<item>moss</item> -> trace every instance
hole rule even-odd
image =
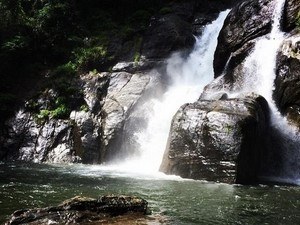
[[[80,111],[88,112],[89,110],[89,109],[88,105],[84,104],[80,106]]]
[[[95,47],[85,48],[79,48],[74,51],[75,58],[75,62],[79,70],[87,70],[94,69],[107,57],[107,52],[106,47],[102,46],[93,46]]]
[[[142,37],[137,37],[139,38],[136,38],[134,49],[135,49],[134,58],[134,60],[133,58],[135,64],[136,64],[140,61],[141,55],[140,53],[143,39]]]

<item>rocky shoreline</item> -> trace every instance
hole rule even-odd
[[[145,224],[141,221],[146,221],[146,215],[150,214],[147,201],[141,198],[133,196],[118,196],[111,195],[107,196],[101,196],[96,199],[83,197],[78,196],[68,200],[57,206],[43,208],[18,210],[12,214],[10,219],[4,225],[17,225],[21,224],[36,225],[65,224],[80,224],[84,225],[101,224]]]

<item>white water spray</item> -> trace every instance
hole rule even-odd
[[[244,64],[244,75],[245,73],[244,86],[241,92],[255,92],[265,97],[269,104],[271,115],[271,123],[273,131],[277,133],[276,138],[280,137],[280,141],[279,146],[274,146],[279,149],[278,152],[286,152],[282,157],[282,171],[277,172],[277,175],[270,175],[272,176],[276,176],[268,179],[280,181],[287,180],[288,183],[299,183],[298,173],[297,164],[298,150],[300,141],[297,129],[289,124],[286,118],[281,115],[273,99],[274,81],[276,77],[276,60],[277,52],[285,37],[285,34],[280,29],[280,21],[285,2],[285,0],[277,0],[275,2],[276,6],[273,15],[273,20],[272,29],[269,35],[267,35],[261,38],[256,42],[254,50],[247,58]]]
[[[167,75],[171,81],[167,90],[160,99],[151,99],[148,101],[152,108],[151,115],[148,116],[148,126],[141,132],[134,134],[140,145],[140,155],[130,159],[123,163],[114,167],[118,170],[146,174],[153,174],[157,173],[166,147],[171,121],[176,112],[183,104],[196,101],[199,97],[205,85],[212,81],[214,76],[213,69],[213,59],[214,53],[217,43],[217,38],[229,10],[220,13],[217,19],[209,25],[206,26],[201,37],[196,39],[196,43],[193,51],[187,58],[183,58],[179,53],[174,54],[167,60]]]
[[[274,2],[276,3],[273,15],[273,20],[271,33],[261,38],[256,42],[254,50],[247,58],[244,64],[244,75],[245,73],[244,85],[242,89],[243,92],[255,92],[265,97],[269,104],[271,111],[271,121],[273,126],[279,126],[285,130],[292,129],[287,123],[286,119],[281,116],[275,103],[273,99],[274,82],[276,75],[275,73],[277,52],[281,44],[284,39],[284,33],[280,29],[280,20],[284,6],[286,0],[278,0]]]

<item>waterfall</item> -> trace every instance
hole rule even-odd
[[[285,0],[278,0],[274,2],[276,3],[273,15],[272,28],[271,32],[267,35],[262,37],[256,42],[254,50],[247,58],[244,64],[244,71],[245,76],[242,91],[245,92],[255,92],[265,97],[269,104],[271,111],[271,121],[273,126],[277,126],[284,127],[287,132],[290,129],[285,118],[282,117],[279,112],[273,99],[274,82],[276,74],[275,73],[277,52],[281,44],[284,39],[284,33],[280,29],[280,21],[285,2]]]
[[[205,86],[212,81],[214,77],[213,68],[213,62],[214,52],[216,48],[218,34],[229,11],[221,12],[218,18],[210,24],[205,27],[201,37],[196,37],[196,42],[194,48],[188,57],[184,57],[179,53],[173,54],[167,61],[166,72],[163,76],[169,77],[170,83],[162,97],[158,99],[156,98],[148,100],[147,103],[152,109],[150,115],[148,115],[148,124],[145,129],[134,134],[140,146],[138,150],[140,154],[127,160],[123,163],[117,165],[116,169],[124,171],[135,172],[146,174],[152,174],[157,172],[161,163],[166,146],[171,122],[174,115],[181,105],[187,103],[196,101],[199,97]]]
[[[245,76],[244,83],[242,88],[243,92],[249,92],[253,91],[265,97],[269,103],[271,110],[273,114],[278,115],[278,110],[272,97],[274,88],[275,72],[276,62],[276,58],[277,52],[284,38],[284,33],[280,29],[280,20],[285,1],[286,0],[277,0],[273,15],[273,19],[272,28],[270,34],[262,37],[256,42],[254,50],[247,58],[244,64],[244,72]]]
[[[273,181],[278,181],[290,183],[300,183],[296,180],[299,179],[297,158],[299,157],[299,147],[300,142],[297,129],[289,124],[286,118],[281,115],[273,99],[274,83],[276,76],[276,60],[277,52],[281,44],[285,37],[285,34],[280,29],[280,22],[285,2],[285,0],[277,0],[273,14],[272,29],[270,33],[256,41],[253,52],[247,57],[244,63],[244,80],[241,92],[255,92],[265,97],[269,104],[270,109],[271,129],[272,136],[271,139],[271,146],[273,154],[270,161],[280,158],[281,170],[276,172],[277,168],[264,168],[265,172],[264,179],[269,179]],[[269,162],[272,166],[275,162]]]

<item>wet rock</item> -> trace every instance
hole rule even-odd
[[[43,124],[39,124],[29,112],[19,111],[15,118],[9,121],[8,124],[9,129],[8,131],[9,135],[7,140],[4,145],[3,149],[7,149],[6,158],[11,159],[27,161],[40,162],[67,163],[80,161],[80,159],[76,156],[73,148],[72,127],[68,122],[61,120],[53,120]]]
[[[280,110],[284,115],[288,115],[289,120],[300,128],[300,113],[299,109],[300,103],[300,35],[295,35],[285,40],[280,49],[277,56],[277,66],[276,73],[275,86],[274,97],[278,106]]]
[[[72,111],[70,115],[70,120],[73,125],[73,136],[74,144],[73,146],[75,150],[77,155],[81,158],[83,163],[98,163],[100,158],[101,152],[102,119],[101,114],[105,96],[106,96],[109,83],[110,73],[90,73],[81,77],[83,84],[84,98],[88,108],[80,111]]]
[[[164,173],[178,175],[185,178],[202,179],[230,183],[253,183],[257,181],[257,177],[259,173],[261,158],[265,144],[265,138],[267,134],[268,120],[268,106],[266,101],[263,97],[255,95],[234,99],[218,100],[204,100],[182,106],[176,114],[173,119],[167,146],[160,169]]]
[[[300,5],[298,0],[286,0],[285,5],[283,17],[283,29],[285,32],[289,32],[296,28],[296,21],[298,14],[299,16],[300,9]]]
[[[110,219],[117,216],[130,214],[134,214],[141,218],[149,212],[147,201],[141,198],[130,196],[102,196],[97,199],[79,197],[75,197],[62,203],[61,205],[52,207],[25,210],[21,210],[14,212],[9,220],[4,225],[13,225],[26,224],[30,225],[67,224],[109,224]]]
[[[179,50],[188,49],[192,48],[193,44],[195,43],[195,39],[192,34],[192,29],[191,24],[181,18],[177,15],[171,14],[153,18],[149,27],[144,37],[142,48],[142,54],[148,59],[163,59],[169,56],[173,52]]]
[[[130,116],[133,115],[137,105],[143,102],[144,99],[151,95],[155,82],[156,77],[159,76],[155,70],[147,73],[142,73],[132,74],[125,72],[113,73],[111,76],[108,92],[102,112],[103,120],[102,131],[103,129],[102,142],[102,153],[101,162],[103,162],[115,158],[123,151],[120,142],[126,147],[126,142],[134,141],[132,136],[133,130],[130,125],[139,124],[140,118]],[[126,135],[128,132],[129,136]]]
[[[215,52],[214,61],[214,66],[215,78],[221,75],[227,65],[230,65],[230,69],[226,71],[227,79],[232,79],[233,75],[233,71],[235,67],[241,64],[241,63],[249,53],[253,46],[251,41],[270,32],[271,29],[272,17],[276,1],[268,0],[251,0],[247,1],[243,1],[232,9],[225,21],[218,38],[218,44]]]
[[[78,109],[71,112],[69,118],[59,119],[50,117],[41,119],[37,113],[26,110],[21,110],[11,119],[6,124],[7,132],[5,140],[1,147],[2,159],[10,160],[11,159],[38,162],[63,163],[72,163],[76,162],[97,163],[100,157],[101,111],[103,103],[103,99],[106,94],[108,82],[108,73],[96,74],[91,73],[81,76],[77,83],[83,91],[84,100],[76,102],[74,107]],[[47,103],[54,100],[50,97],[57,97],[54,92],[49,95],[48,90],[47,95],[43,94],[36,101],[41,102],[39,110],[47,109]],[[84,109],[80,110],[82,102],[85,102]]]

